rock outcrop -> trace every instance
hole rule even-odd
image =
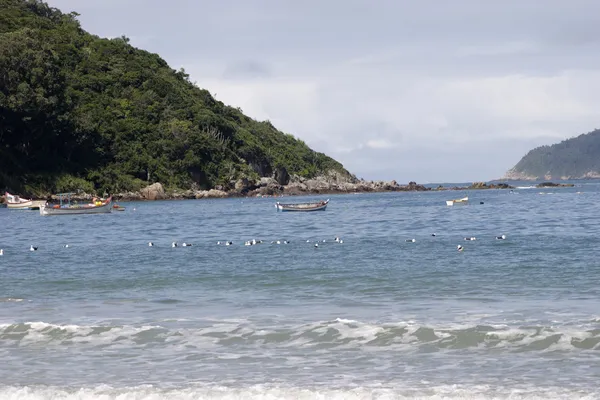
[[[513,189],[515,188],[505,183],[489,184],[488,184],[484,182],[475,182],[470,186],[467,188],[470,189],[476,190],[481,189]]]
[[[368,181],[349,175],[345,175],[333,170],[323,175],[311,178],[306,178],[296,175],[289,175],[285,169],[278,169],[269,177],[263,177],[256,181],[248,178],[242,178],[231,183],[230,190],[221,186],[208,190],[200,190],[196,187],[188,190],[166,193],[160,183],[153,184],[137,192],[122,193],[115,196],[116,200],[144,200],[173,199],[203,199],[233,197],[287,196],[313,194],[334,194],[380,192],[406,192],[440,190],[512,189],[513,187],[505,183],[497,183],[475,182],[467,187],[444,187],[430,188],[412,181],[402,185],[395,180],[387,181]]]
[[[576,185],[569,183],[561,183],[547,182],[543,182],[541,183],[536,185],[537,188],[559,187],[573,187]]]
[[[166,198],[164,189],[161,183],[155,183],[144,188],[140,191],[143,198],[147,200],[158,200]]]

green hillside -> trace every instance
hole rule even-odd
[[[268,121],[258,122],[244,115],[241,110],[226,105],[212,97],[209,92],[194,85],[184,70],[176,71],[157,55],[131,46],[127,38],[104,39],[85,32],[78,22],[76,13],[66,14],[38,0],[0,0],[0,190],[7,188],[29,194],[82,189],[113,193],[136,190],[150,183],[160,182],[168,187],[208,189],[218,186],[228,189],[239,178],[259,179],[283,168],[291,173],[309,178],[333,169],[349,176],[341,164],[325,155],[311,150],[304,142],[279,131]]]
[[[527,154],[506,174],[505,179],[563,179],[600,178],[600,130],[596,129],[592,132],[575,137],[550,146],[543,146],[533,149]]]

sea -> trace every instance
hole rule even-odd
[[[582,181],[569,188],[536,188],[527,182],[513,190],[437,191],[290,197],[141,202],[123,203],[126,210],[105,215],[40,216],[39,212],[0,209],[0,323],[0,400],[326,399],[600,399],[600,182]],[[331,199],[325,212],[277,213],[274,202],[313,201]],[[469,195],[469,205],[447,207],[444,201]]]

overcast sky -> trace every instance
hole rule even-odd
[[[77,11],[84,30],[105,37],[128,36],[132,45],[160,54],[175,70],[183,66],[194,81],[225,103],[239,108],[257,120],[270,119],[275,126],[306,141],[308,145],[341,161],[348,170],[366,179],[430,182],[467,182],[499,178],[533,147],[550,144],[600,127],[600,1],[594,0],[371,0],[170,0],[49,0],[49,4],[66,12]]]

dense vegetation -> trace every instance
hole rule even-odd
[[[274,170],[284,168],[290,173],[310,177],[332,169],[347,174],[341,164],[321,153],[312,151],[305,143],[274,128],[270,122],[258,122],[244,115],[241,110],[227,106],[191,82],[184,70],[173,70],[157,55],[132,47],[127,38],[103,39],[85,32],[78,22],[76,13],[65,14],[39,0],[0,0],[0,187],[28,193],[74,190],[117,192],[136,189],[157,181],[174,188],[211,188],[220,185],[227,189],[238,179],[270,176]]]
[[[572,138],[550,146],[542,146],[532,150],[520,160],[510,172],[543,179],[547,174],[553,179],[560,179],[561,177],[578,178],[582,178],[589,174],[596,175],[600,175],[600,130],[597,129],[589,133]]]

